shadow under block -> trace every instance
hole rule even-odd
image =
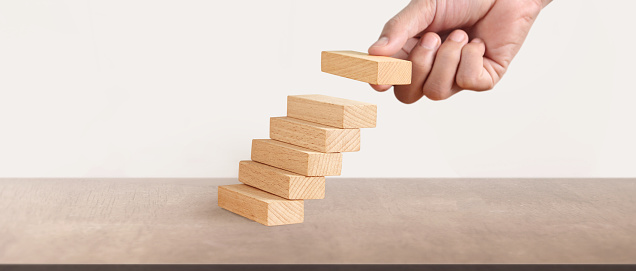
[[[412,68],[412,64],[410,61],[383,56],[374,56],[363,53],[352,51],[323,51],[321,54],[321,70],[324,72],[376,85],[406,85],[411,84]]]
[[[290,95],[287,100],[287,116],[294,118],[338,128],[373,128],[376,126],[377,112],[377,106],[373,104],[345,99],[326,96],[324,95]]]
[[[252,141],[251,160],[306,176],[336,176],[341,174],[342,162],[342,153],[323,153],[296,146],[286,143],[270,139],[255,139]]]
[[[288,200],[244,184],[238,184],[234,185],[218,186],[218,204],[220,207],[265,225],[269,226],[302,223],[304,219],[304,204],[303,200]]]
[[[276,140],[288,143],[320,152],[355,152],[360,150],[360,129],[345,129],[337,128],[288,117],[272,117],[270,120],[270,138]]]
[[[325,176],[315,177],[309,177],[297,174],[260,163],[252,161],[240,161],[239,166],[239,181],[246,184],[265,191],[287,199],[323,199],[325,195]]]

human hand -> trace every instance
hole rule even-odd
[[[443,100],[464,89],[469,90],[482,91],[492,89],[506,71],[510,63],[519,50],[538,14],[552,0],[412,0],[404,9],[387,22],[378,41],[369,48],[369,54],[376,55],[391,56],[412,61],[413,65],[412,80],[411,85],[395,85],[394,90],[396,98],[404,103],[413,103],[425,95],[432,100]],[[371,85],[376,91],[385,91],[390,89],[391,85]]]

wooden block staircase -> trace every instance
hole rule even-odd
[[[377,105],[321,95],[288,96],[287,117],[271,117],[270,128],[270,139],[256,139],[252,140],[251,161],[239,161],[239,181],[244,184],[220,186],[218,190],[218,203],[220,207],[268,226],[301,223],[304,217],[304,199],[323,199],[325,195],[325,176],[333,176],[340,175],[342,166],[342,152],[351,152],[360,150],[360,128],[375,128]]]
[[[375,128],[377,118],[377,105],[321,95],[296,95],[287,97],[287,117],[274,117],[270,119],[270,139],[256,139],[252,140],[251,161],[239,161],[239,180],[242,184],[218,186],[218,203],[220,207],[265,225],[269,226],[302,223],[304,219],[304,199],[323,199],[325,195],[325,176],[341,175],[342,161],[342,152],[354,152],[360,150],[360,128]],[[410,84],[411,76],[411,62],[403,60],[349,51],[322,52],[321,68],[323,72],[374,84]]]

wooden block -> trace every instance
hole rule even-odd
[[[372,128],[376,126],[377,110],[377,106],[373,104],[322,95],[294,95],[288,96],[287,105],[287,116],[294,118],[339,128]]]
[[[270,139],[255,139],[252,141],[251,160],[259,162],[306,176],[333,176],[340,175],[342,166],[342,153],[322,153],[311,150],[286,143]]]
[[[337,128],[288,117],[272,117],[270,120],[270,138],[302,147],[321,152],[354,152],[360,150],[360,129],[345,129]]]
[[[239,181],[246,184],[276,195],[288,199],[323,199],[325,195],[325,177],[308,177],[256,162],[252,161],[240,161],[239,166]]]
[[[304,204],[303,200],[288,200],[247,185],[243,184],[238,184],[234,185],[218,186],[218,204],[220,207],[265,225],[269,226],[302,223],[304,219]]]
[[[412,68],[412,64],[410,61],[383,56],[374,56],[363,53],[352,51],[323,51],[321,55],[321,70],[324,72],[368,83],[379,85],[406,85],[411,84]]]

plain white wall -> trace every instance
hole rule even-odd
[[[636,134],[634,26],[635,1],[556,1],[543,11],[508,73],[493,91],[482,93],[464,92],[442,103],[424,100],[409,106],[395,101],[392,92],[377,93],[363,83],[320,73],[320,51],[344,49],[364,51],[377,37],[385,21],[401,9],[408,1],[158,1],[154,0],[120,1],[0,1],[0,177],[236,177],[239,160],[249,159],[251,139],[268,137],[269,117],[285,115],[286,95],[316,93],[375,103],[379,105],[378,128],[363,130],[361,152],[345,154],[342,177],[636,177]]]

